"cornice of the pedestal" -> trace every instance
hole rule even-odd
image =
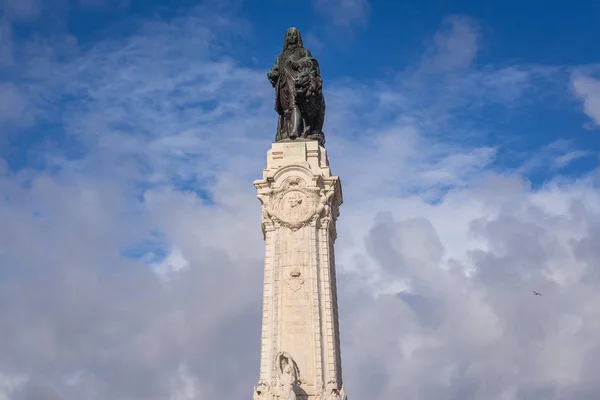
[[[285,141],[272,143],[272,147],[267,153],[267,168],[263,170],[263,181],[273,177],[275,173],[283,167],[289,165],[294,165],[304,167],[309,170],[315,175],[326,177],[332,176],[329,166],[329,162],[325,148],[319,145],[317,141],[311,140],[295,140],[291,141]]]
[[[257,180],[253,182],[257,189],[267,186],[266,181],[274,182],[278,180],[278,176],[282,174],[285,167],[294,168],[302,168],[311,172],[313,176],[322,178],[325,184],[329,184],[338,185],[338,190],[341,197],[341,185],[332,181],[339,181],[339,178],[332,175],[329,164],[329,160],[326,149],[315,140],[297,139],[271,143],[272,147],[267,153],[267,168],[263,170],[263,176],[262,180]]]

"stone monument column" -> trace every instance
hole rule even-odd
[[[263,178],[254,182],[262,207],[262,229],[266,246],[264,280],[260,375],[258,384],[254,390],[254,400],[345,400],[342,378],[334,251],[334,242],[336,238],[336,221],[342,201],[342,193],[339,178],[331,175],[322,128],[324,123],[325,107],[319,63],[303,45],[300,33],[296,28],[289,28],[285,34],[283,48],[267,76],[275,91],[275,110],[278,115],[276,140],[267,154],[267,166],[263,173]]]
[[[317,140],[300,139],[275,142],[267,154],[267,167],[263,172],[263,178],[254,182],[262,207],[262,229],[266,246],[264,273],[264,297],[263,308],[260,375],[258,385],[254,391],[254,399],[283,400],[345,400],[345,395],[343,390],[337,303],[334,246],[336,236],[336,223],[342,198],[340,179],[331,174],[326,150]]]

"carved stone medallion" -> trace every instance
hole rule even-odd
[[[311,207],[311,202],[307,195],[300,191],[294,190],[283,194],[280,203],[280,207],[283,217],[284,215],[288,222],[293,223],[310,219],[314,211]]]
[[[266,212],[272,219],[293,230],[297,230],[311,221],[317,212],[317,207],[319,203],[319,188],[315,187],[314,188],[308,187],[303,179],[297,176],[293,176],[286,179],[279,188],[273,190],[268,194],[269,198],[268,201],[263,194],[263,206]]]

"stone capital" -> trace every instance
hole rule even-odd
[[[312,223],[316,226],[329,229],[335,238],[335,222],[339,214],[339,207],[342,202],[341,184],[338,177],[331,175],[326,150],[315,141],[274,142],[272,149],[268,152],[267,167],[263,172],[263,180],[253,181],[258,192],[257,196],[262,205],[262,219],[261,223],[264,236],[268,230],[278,226],[283,226],[294,231]]]

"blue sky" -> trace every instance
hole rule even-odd
[[[417,3],[359,0],[265,1],[4,0],[0,22],[0,337],[0,400],[197,399],[249,397],[258,375],[262,278],[264,247],[260,230],[260,205],[251,181],[260,178],[275,131],[274,93],[265,76],[281,48],[286,28],[296,26],[321,67],[327,111],[324,130],[333,173],[340,176],[344,190],[336,247],[345,389],[350,398],[491,399],[595,399],[600,389],[595,372],[600,366],[600,284],[599,278],[600,204],[598,152],[600,148],[600,61],[595,51],[600,38],[599,3],[434,1]],[[544,295],[532,298],[531,289]]]
[[[434,107],[438,101],[455,102],[441,92],[450,84],[466,106],[474,105],[474,110],[455,110],[469,115],[449,116],[448,126],[436,128],[435,135],[493,146],[498,152],[492,165],[497,168],[515,168],[532,154],[557,140],[569,147],[570,154],[584,148],[589,154],[580,154],[558,170],[540,166],[526,175],[537,185],[559,172],[576,176],[596,168],[599,142],[589,118],[583,111],[581,101],[574,93],[571,82],[574,71],[589,67],[595,72],[593,52],[582,51],[592,47],[600,34],[593,26],[592,19],[600,6],[592,3],[575,8],[566,3],[549,7],[533,2],[526,3],[434,2],[418,5],[355,1],[341,8],[334,2],[322,2],[315,6],[284,1],[248,2],[237,1],[215,6],[220,17],[236,19],[235,26],[219,28],[226,45],[218,48],[218,58],[229,59],[239,67],[267,70],[281,46],[281,33],[289,25],[297,25],[304,34],[305,42],[319,57],[326,82],[349,80],[367,85],[381,83],[400,89],[412,78],[413,92],[406,92],[416,107]],[[4,31],[8,32],[12,48],[19,58],[19,43],[65,40],[70,43],[50,43],[57,59],[68,60],[104,41],[126,40],[143,21],[153,20],[168,23],[198,9],[200,3],[188,1],[174,2],[64,2],[59,7],[32,0],[20,6],[6,4]],[[53,118],[33,117],[26,130],[4,125],[5,132],[22,130],[5,140],[3,153],[12,168],[17,169],[40,162],[29,151],[32,142],[48,141],[60,148],[69,148],[73,139],[63,126]],[[468,17],[476,36],[464,51],[469,70],[457,71],[427,71],[427,51],[435,47],[435,32],[453,29],[448,16]],[[489,103],[472,98],[473,88],[459,87],[469,74],[484,74],[493,72],[514,74],[503,79],[519,79],[516,74],[528,75],[522,86],[508,88],[521,93],[500,93],[501,88],[492,88],[494,95],[511,97]],[[5,65],[2,74],[6,82],[21,82],[35,86],[36,78],[24,74],[17,64]],[[41,109],[59,106],[80,100],[75,92],[51,98],[40,92]],[[51,80],[54,72],[49,65],[45,79]],[[81,153],[73,147],[72,156],[77,157]],[[476,135],[463,130],[478,130]],[[453,117],[461,120],[458,127]]]

